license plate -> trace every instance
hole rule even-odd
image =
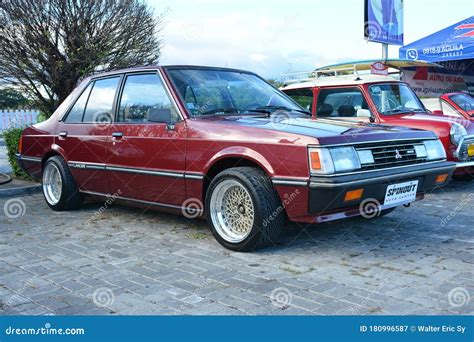
[[[416,181],[412,181],[394,184],[388,186],[386,192],[384,203],[384,205],[405,204],[414,201],[416,198],[417,189],[418,185],[418,180],[414,180]]]

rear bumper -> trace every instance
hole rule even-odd
[[[415,165],[406,169],[401,169],[381,170],[364,173],[355,173],[350,175],[327,177],[311,177],[309,184],[308,207],[308,215],[315,217],[314,221],[319,222],[329,220],[329,217],[325,219],[323,217],[336,215],[334,219],[357,215],[358,208],[364,200],[374,200],[374,202],[379,203],[379,209],[381,210],[400,205],[404,203],[399,203],[395,205],[384,205],[384,201],[387,188],[390,184],[400,183],[408,181],[418,180],[417,199],[421,199],[425,193],[447,184],[451,178],[456,168],[456,163],[444,161],[435,163]],[[344,199],[347,192],[355,189],[363,189],[362,197],[356,200],[346,201]],[[437,183],[435,178],[444,174],[449,174],[445,181]]]

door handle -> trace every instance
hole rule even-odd
[[[68,134],[68,132],[66,131],[60,131],[58,135],[58,136],[62,138],[66,138]]]
[[[123,133],[121,132],[113,132],[112,135],[113,138],[120,139],[123,137]]]

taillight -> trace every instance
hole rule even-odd
[[[18,143],[18,153],[21,154],[22,154],[23,142],[23,135],[21,135]]]

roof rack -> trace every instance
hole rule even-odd
[[[426,66],[437,67],[443,67],[438,64],[419,60],[391,59],[375,59],[373,60],[368,60],[347,62],[321,67],[309,72],[302,72],[281,74],[281,82],[287,84],[309,81],[323,77],[356,76],[364,74],[370,74],[371,66],[373,63],[382,62],[393,71],[389,71],[389,75],[400,74],[401,68],[408,67]]]

